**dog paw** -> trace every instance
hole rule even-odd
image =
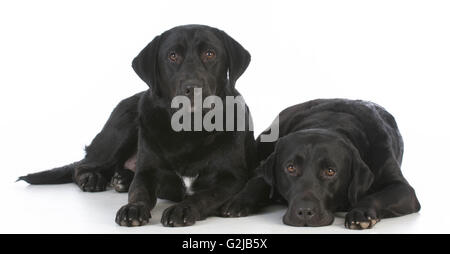
[[[163,213],[161,220],[161,222],[164,226],[169,227],[191,226],[197,221],[201,219],[200,214],[196,208],[190,205],[179,203],[181,204],[174,205],[166,209]]]
[[[82,191],[91,192],[95,192],[106,191],[107,181],[100,173],[90,172],[86,172],[88,173],[83,173],[77,176],[76,178],[76,182]]]
[[[111,180],[111,187],[112,187],[118,192],[126,192],[128,191],[132,181],[134,174],[132,171],[124,169],[125,170],[116,171]]]
[[[220,211],[219,216],[226,217],[244,217],[249,215],[254,212],[255,209],[253,207],[250,203],[244,200],[237,198],[236,198],[229,201],[224,205],[222,207]]]
[[[137,203],[130,203],[120,208],[116,215],[116,219],[115,220],[118,225],[131,227],[132,226],[140,226],[144,225],[148,223],[150,218],[151,218],[150,208],[147,206],[143,204]]]
[[[372,209],[360,208],[356,208],[348,212],[345,218],[345,227],[349,229],[369,229],[373,227],[376,223],[380,221],[377,217],[376,212]]]

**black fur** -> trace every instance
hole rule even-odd
[[[86,147],[86,157],[82,160],[62,167],[18,177],[23,180],[31,184],[57,184],[74,182],[84,191],[104,191],[115,171],[123,170],[123,166],[126,160],[136,152],[138,127],[137,124],[137,104],[143,92],[142,92],[120,102],[111,114],[105,125],[99,134],[95,137],[90,145]]]
[[[370,102],[339,99],[322,99],[299,104],[285,109],[279,116],[280,139],[276,142],[264,143],[258,138],[258,156],[262,161],[257,170],[258,174],[249,181],[244,189],[223,207],[221,215],[229,217],[246,216],[271,202],[278,199],[288,204],[288,210],[283,218],[285,224],[296,226],[323,226],[333,223],[333,212],[347,212],[345,226],[352,229],[363,229],[371,227],[382,218],[399,216],[419,211],[420,205],[413,189],[403,176],[400,169],[403,152],[403,141],[393,116],[380,106]]]
[[[173,97],[184,94],[194,88],[203,88],[203,96],[213,95],[218,96],[225,100],[225,96],[239,96],[234,86],[236,81],[246,69],[250,61],[250,55],[243,47],[224,32],[214,28],[198,25],[187,25],[173,28],[158,36],[144,48],[133,61],[132,66],[141,79],[149,85],[150,89],[123,100],[114,110],[101,132],[95,137],[91,145],[86,148],[86,157],[80,162],[54,170],[32,174],[18,178],[33,184],[58,183],[69,182],[71,178],[85,191],[103,191],[110,181],[118,192],[129,190],[129,203],[117,211],[116,222],[121,226],[138,226],[147,223],[150,217],[150,211],[155,205],[157,197],[181,202],[165,210],[161,222],[166,226],[183,226],[192,225],[196,221],[218,213],[218,208],[242,188],[256,165],[256,146],[253,134],[248,128],[250,115],[246,106],[246,131],[187,131],[175,132],[170,125],[173,112],[170,106]],[[194,194],[188,194],[180,176],[198,176],[192,186]],[[123,167],[137,152],[136,174]],[[204,58],[207,50],[214,52],[214,58]],[[176,53],[174,62],[167,57]]]

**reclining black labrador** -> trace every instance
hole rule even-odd
[[[234,84],[246,69],[250,61],[250,54],[237,42],[221,30],[201,25],[189,25],[174,28],[163,33],[147,45],[133,61],[132,66],[141,79],[149,85],[150,89],[123,100],[114,110],[101,132],[95,137],[91,145],[86,148],[86,155],[83,160],[63,167],[24,176],[19,178],[33,184],[50,184],[74,182],[84,191],[103,191],[110,180],[117,191],[127,191],[129,186],[129,203],[119,210],[115,220],[121,226],[138,226],[148,223],[150,216],[150,211],[155,205],[157,197],[181,202],[165,210],[161,220],[163,226],[187,226],[218,212],[220,207],[244,186],[249,174],[256,165],[256,145],[252,131],[249,131],[249,111],[245,105],[245,131],[207,131],[202,128],[198,131],[173,131],[171,124],[171,118],[175,110],[171,108],[171,101],[175,96],[182,95],[192,99],[197,88],[202,88],[202,98],[212,95],[218,96],[226,103],[225,96],[239,96]],[[189,177],[193,181],[191,186],[186,186],[181,177]]]
[[[222,208],[222,215],[230,217],[245,216],[268,204],[269,196],[278,197],[288,203],[288,209],[283,218],[285,224],[295,226],[322,226],[331,224],[334,219],[333,212],[348,212],[345,219],[345,227],[352,229],[363,229],[370,228],[382,218],[399,216],[419,211],[420,205],[413,189],[402,175],[400,168],[403,152],[403,142],[393,116],[381,107],[371,102],[336,99],[323,99],[311,101],[285,109],[279,116],[279,124],[280,140],[272,143],[262,143],[258,137],[257,148],[259,159],[263,161],[257,169],[258,175],[251,179],[243,190]]]

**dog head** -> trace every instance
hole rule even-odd
[[[153,93],[169,102],[176,96],[187,96],[193,103],[194,91],[202,90],[202,98],[212,95],[222,97],[234,87],[236,80],[243,74],[250,62],[250,54],[237,42],[223,31],[203,25],[187,25],[173,28],[154,38],[139,54],[133,61],[132,65],[134,70],[144,82],[148,84]]]
[[[261,163],[259,170],[266,180],[288,203],[288,209],[283,218],[284,224],[295,226],[323,226],[331,224],[334,219],[333,213],[349,206],[353,206],[370,187],[373,180],[373,174],[362,160],[357,149],[347,140],[332,132],[324,130],[306,130],[289,134],[279,139],[275,147],[275,151]]]

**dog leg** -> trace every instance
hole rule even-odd
[[[209,183],[208,186],[215,186],[205,189],[195,190],[194,194],[193,194],[180,203],[172,206],[165,210],[161,219],[161,223],[165,226],[171,227],[186,226],[193,225],[196,221],[204,219],[209,216],[217,214],[217,210],[234,194],[241,189],[244,184],[243,180],[238,182],[237,178],[229,174],[222,174],[217,179],[214,184]],[[201,177],[197,181],[202,182]],[[208,176],[202,176],[209,179]]]
[[[382,179],[388,179],[381,183],[377,183],[378,187],[374,186],[376,191],[358,201],[354,207],[348,212],[345,218],[345,227],[351,229],[364,229],[371,228],[383,218],[396,217],[420,211],[420,205],[415,192],[403,176],[397,163],[391,158],[379,172],[385,172],[384,176],[378,176]]]
[[[157,185],[156,180],[156,176],[153,172],[155,170],[144,170],[144,172],[137,172],[133,180],[129,190],[129,199],[128,204],[119,209],[116,215],[116,223],[122,226],[140,226],[144,225],[148,223],[151,217],[150,210],[155,206],[156,202],[156,191]]]
[[[262,177],[255,177],[250,179],[242,191],[232,198],[226,203],[222,207],[219,213],[219,216],[226,217],[242,217],[247,216],[254,213],[259,209],[266,205],[270,204],[270,195],[271,189],[270,185],[266,183]]]

